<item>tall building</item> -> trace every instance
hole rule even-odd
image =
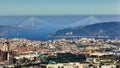
[[[1,56],[3,59],[4,60],[5,60],[9,61],[9,42],[4,42],[3,45],[3,49],[1,51]]]
[[[4,61],[7,60],[7,52],[0,50],[0,61]]]
[[[5,42],[4,44],[5,48],[5,52],[7,52],[7,59],[9,62],[9,45],[10,47],[9,42]]]
[[[3,44],[3,48],[4,49],[0,50],[0,60],[3,61],[7,60],[9,64],[10,63],[14,63],[14,58],[12,50],[11,52],[9,48],[11,47],[10,46],[9,42],[4,42]]]
[[[3,44],[3,48],[0,50],[5,51],[7,51],[5,52],[9,51],[9,42],[4,42]]]

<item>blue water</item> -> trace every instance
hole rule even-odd
[[[80,21],[83,20],[90,16],[91,15],[59,15],[49,16],[45,15],[47,16],[33,16],[34,17],[35,17],[34,21],[35,23],[35,27],[34,29],[25,27],[26,28],[16,29],[18,28],[14,29],[9,29],[3,30],[5,32],[0,32],[4,34],[2,35],[0,35],[0,38],[25,38],[33,40],[52,40],[57,38],[50,37],[48,36],[54,33],[56,31],[60,29],[62,29],[72,27],[78,26],[91,24],[91,22],[89,21]],[[6,16],[0,16],[0,24],[3,25],[10,25],[14,26],[23,25],[31,26],[33,21],[32,18],[32,16]],[[100,20],[100,22],[105,22],[116,21],[120,21],[120,15],[92,15],[96,18]],[[96,23],[100,23],[98,22],[93,22]],[[74,26],[72,25],[75,24]]]

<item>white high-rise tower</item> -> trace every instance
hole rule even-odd
[[[7,53],[7,59],[9,62],[9,54],[10,56],[9,51],[9,42],[5,42],[4,44],[3,42],[4,47],[4,51],[8,52]]]

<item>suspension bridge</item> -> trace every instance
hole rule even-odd
[[[6,25],[8,26],[22,28],[29,28],[33,29],[37,26],[41,27],[41,26],[45,27],[52,26],[56,26],[57,28],[57,24],[53,24],[49,22],[38,17],[32,17],[34,16],[30,17],[25,20],[18,25]],[[81,26],[81,23],[83,25],[87,23],[87,24],[91,24],[100,23],[101,21],[97,18],[93,16],[90,16],[81,20],[79,20],[75,22],[68,24],[68,28],[70,26],[76,27],[74,26]],[[58,25],[61,26],[65,26],[63,25]]]
[[[38,17],[37,17],[31,16],[33,17],[30,17],[26,19],[18,25],[5,25],[8,26],[12,28],[17,28],[15,29],[19,28],[17,29],[23,29],[23,28],[27,29],[27,28],[31,29],[35,29],[37,27],[46,27],[50,26],[57,27],[58,25],[55,25],[49,22]],[[101,22],[99,19],[94,16],[90,16],[81,20],[79,20],[71,24],[68,24],[67,27],[71,27],[72,26],[73,27],[78,26],[87,22],[87,23],[92,24]],[[65,26],[63,25],[59,25],[59,26],[63,27],[61,26]],[[0,33],[4,33],[5,32],[1,32],[0,30]],[[5,31],[5,30],[4,29],[4,31]],[[101,29],[101,31],[102,31],[102,30]]]
[[[17,26],[19,27],[23,27],[24,29],[24,27],[28,28],[32,28],[33,29],[37,26],[44,26],[45,27],[53,25],[54,24],[49,23],[49,22],[39,18],[35,17],[31,17],[27,19]]]
[[[52,26],[58,26],[56,25],[51,23],[38,17],[32,17],[34,16],[30,17],[25,20],[18,25],[19,26],[10,25],[8,26],[14,27],[25,28],[29,28],[33,29],[37,26],[41,27],[41,26],[45,27]],[[81,20],[79,20],[75,22],[71,23],[73,24],[68,24],[68,28],[70,26],[76,27],[74,26],[80,26],[82,24],[83,25],[87,23],[87,24],[91,24],[100,23],[101,21],[97,18],[94,16],[90,16]],[[63,25],[58,25],[61,26],[65,26]]]
[[[101,20],[97,18],[94,16],[91,16],[84,18],[75,22],[72,24],[69,25],[74,27],[77,26],[81,26],[82,23],[82,26],[87,24],[88,25],[94,24],[97,23],[101,23]]]

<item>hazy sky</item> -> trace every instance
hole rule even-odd
[[[88,15],[86,14],[93,15],[102,15],[100,14],[110,15],[119,14],[120,16],[120,0],[0,0],[0,15]]]

